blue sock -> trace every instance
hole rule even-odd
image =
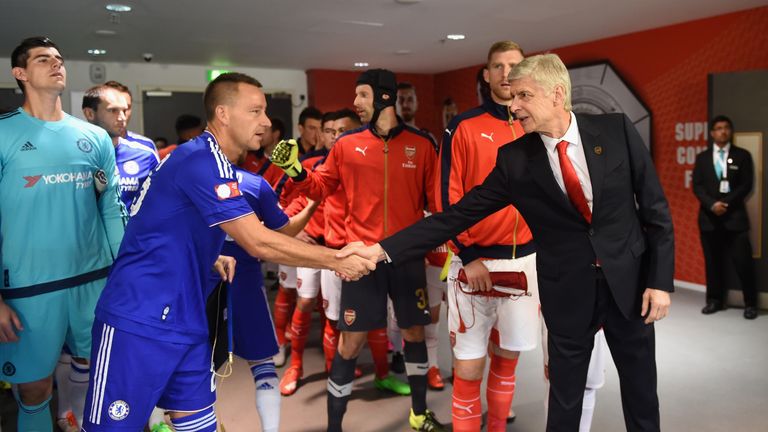
[[[32,432],[52,432],[53,429],[50,408],[51,395],[43,403],[33,406],[29,406],[22,403],[19,396],[17,396],[17,403],[19,407],[18,414],[18,430]]]
[[[211,406],[207,408],[182,418],[171,419],[172,425],[177,432],[216,432],[217,420],[214,410],[215,407]]]

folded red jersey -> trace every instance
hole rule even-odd
[[[468,287],[468,280],[463,267],[457,275],[457,284],[463,293],[471,295],[477,295],[491,297],[517,297],[530,295],[528,293],[527,277],[524,272],[508,271],[490,272],[493,289],[489,291],[473,290]]]

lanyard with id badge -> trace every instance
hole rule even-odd
[[[725,157],[725,153],[721,151],[720,154],[716,160],[717,167],[721,174],[720,176],[719,193],[726,194],[730,192],[730,187],[729,182],[727,178],[728,171],[727,164]]]

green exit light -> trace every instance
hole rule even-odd
[[[208,70],[207,73],[207,80],[208,82],[212,81],[222,74],[232,72],[228,70],[218,69],[214,69],[212,70]]]

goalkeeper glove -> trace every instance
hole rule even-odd
[[[282,140],[274,147],[272,154],[272,162],[284,171],[288,176],[293,178],[299,176],[304,169],[298,159],[299,148],[296,140],[291,139],[289,140]]]

